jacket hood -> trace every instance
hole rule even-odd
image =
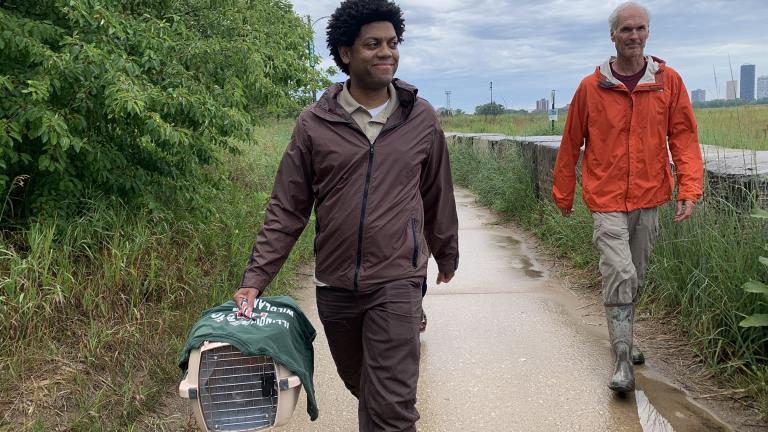
[[[647,63],[645,73],[638,83],[638,87],[658,86],[663,84],[661,78],[666,65],[665,61],[654,56],[646,56],[645,59]],[[595,68],[595,75],[600,86],[604,88],[613,88],[624,85],[613,74],[610,65],[617,57],[612,56],[606,61]]]
[[[310,107],[310,111],[315,114],[328,121],[341,122],[353,122],[351,115],[344,109],[338,101],[338,96],[342,91],[344,83],[340,82],[329,87],[315,104]],[[404,118],[408,116],[413,108],[417,99],[418,89],[402,80],[394,79],[392,83],[396,90],[399,100],[399,109],[392,114],[397,116],[397,113]]]

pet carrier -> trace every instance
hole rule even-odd
[[[190,352],[187,375],[178,388],[180,396],[190,400],[196,420],[202,431],[261,431],[286,424],[290,419],[295,408],[301,388],[301,380],[282,365],[265,355],[246,356],[233,346],[219,342],[205,342],[201,347]]]

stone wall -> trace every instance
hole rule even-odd
[[[768,210],[768,151],[757,151],[730,149],[708,145],[701,145],[705,165],[706,177],[705,192],[726,206],[732,206],[742,209],[746,209],[752,206],[752,197],[756,198],[759,206]],[[552,175],[561,136],[543,136],[513,137],[495,134],[454,133],[448,132],[446,136],[450,145],[471,146],[475,152],[482,153],[501,151],[506,149],[517,148],[530,167],[535,178],[535,192],[537,197],[551,199]],[[674,163],[669,159],[674,171]]]

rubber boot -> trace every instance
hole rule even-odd
[[[632,350],[632,363],[635,365],[639,365],[644,364],[645,360],[644,355],[639,348],[635,345],[633,345]]]
[[[635,383],[633,372],[632,356],[633,322],[634,304],[611,306],[606,306],[606,315],[611,345],[614,355],[615,362],[613,374],[608,385],[611,390],[622,393],[634,391]]]

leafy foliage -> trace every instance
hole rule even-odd
[[[742,327],[768,327],[768,314],[754,314],[747,317],[738,324]],[[751,280],[741,286],[745,292],[752,293],[762,294],[764,299],[768,300],[768,286],[762,282],[754,280]],[[768,219],[768,212],[762,209],[757,208],[752,211],[751,216],[760,219]],[[757,259],[763,266],[768,267],[768,258],[761,256]]]
[[[250,140],[252,125],[264,116],[294,113],[308,100],[301,89],[316,88],[326,81],[323,74],[310,66],[312,60],[306,48],[311,38],[310,30],[285,0],[139,0],[128,2],[113,0],[7,0],[0,7],[0,163],[0,196],[5,198],[2,217],[21,219],[73,212],[85,198],[103,195],[155,209],[180,200],[190,207],[204,205],[195,191],[207,180],[205,166],[216,162],[221,150],[231,150]],[[13,187],[18,176],[28,176],[25,187]]]
[[[499,115],[505,113],[505,107],[502,105],[494,102],[490,102],[482,105],[477,106],[475,109],[475,115]]]
[[[4,431],[186,431],[187,416],[169,415],[160,400],[169,396],[167,390],[179,383],[178,354],[192,325],[203,310],[228,300],[238,283],[261,223],[273,180],[293,127],[293,120],[269,121],[253,129],[253,145],[242,146],[239,154],[224,154],[215,169],[220,175],[220,185],[201,191],[206,202],[215,203],[215,212],[166,214],[128,207],[109,198],[95,200],[62,230],[50,220],[32,221],[20,230],[0,230],[0,429]],[[271,295],[288,294],[298,284],[297,273],[312,257],[313,229],[307,229],[296,244],[292,254],[267,291]],[[30,392],[29,382],[40,383]]]

